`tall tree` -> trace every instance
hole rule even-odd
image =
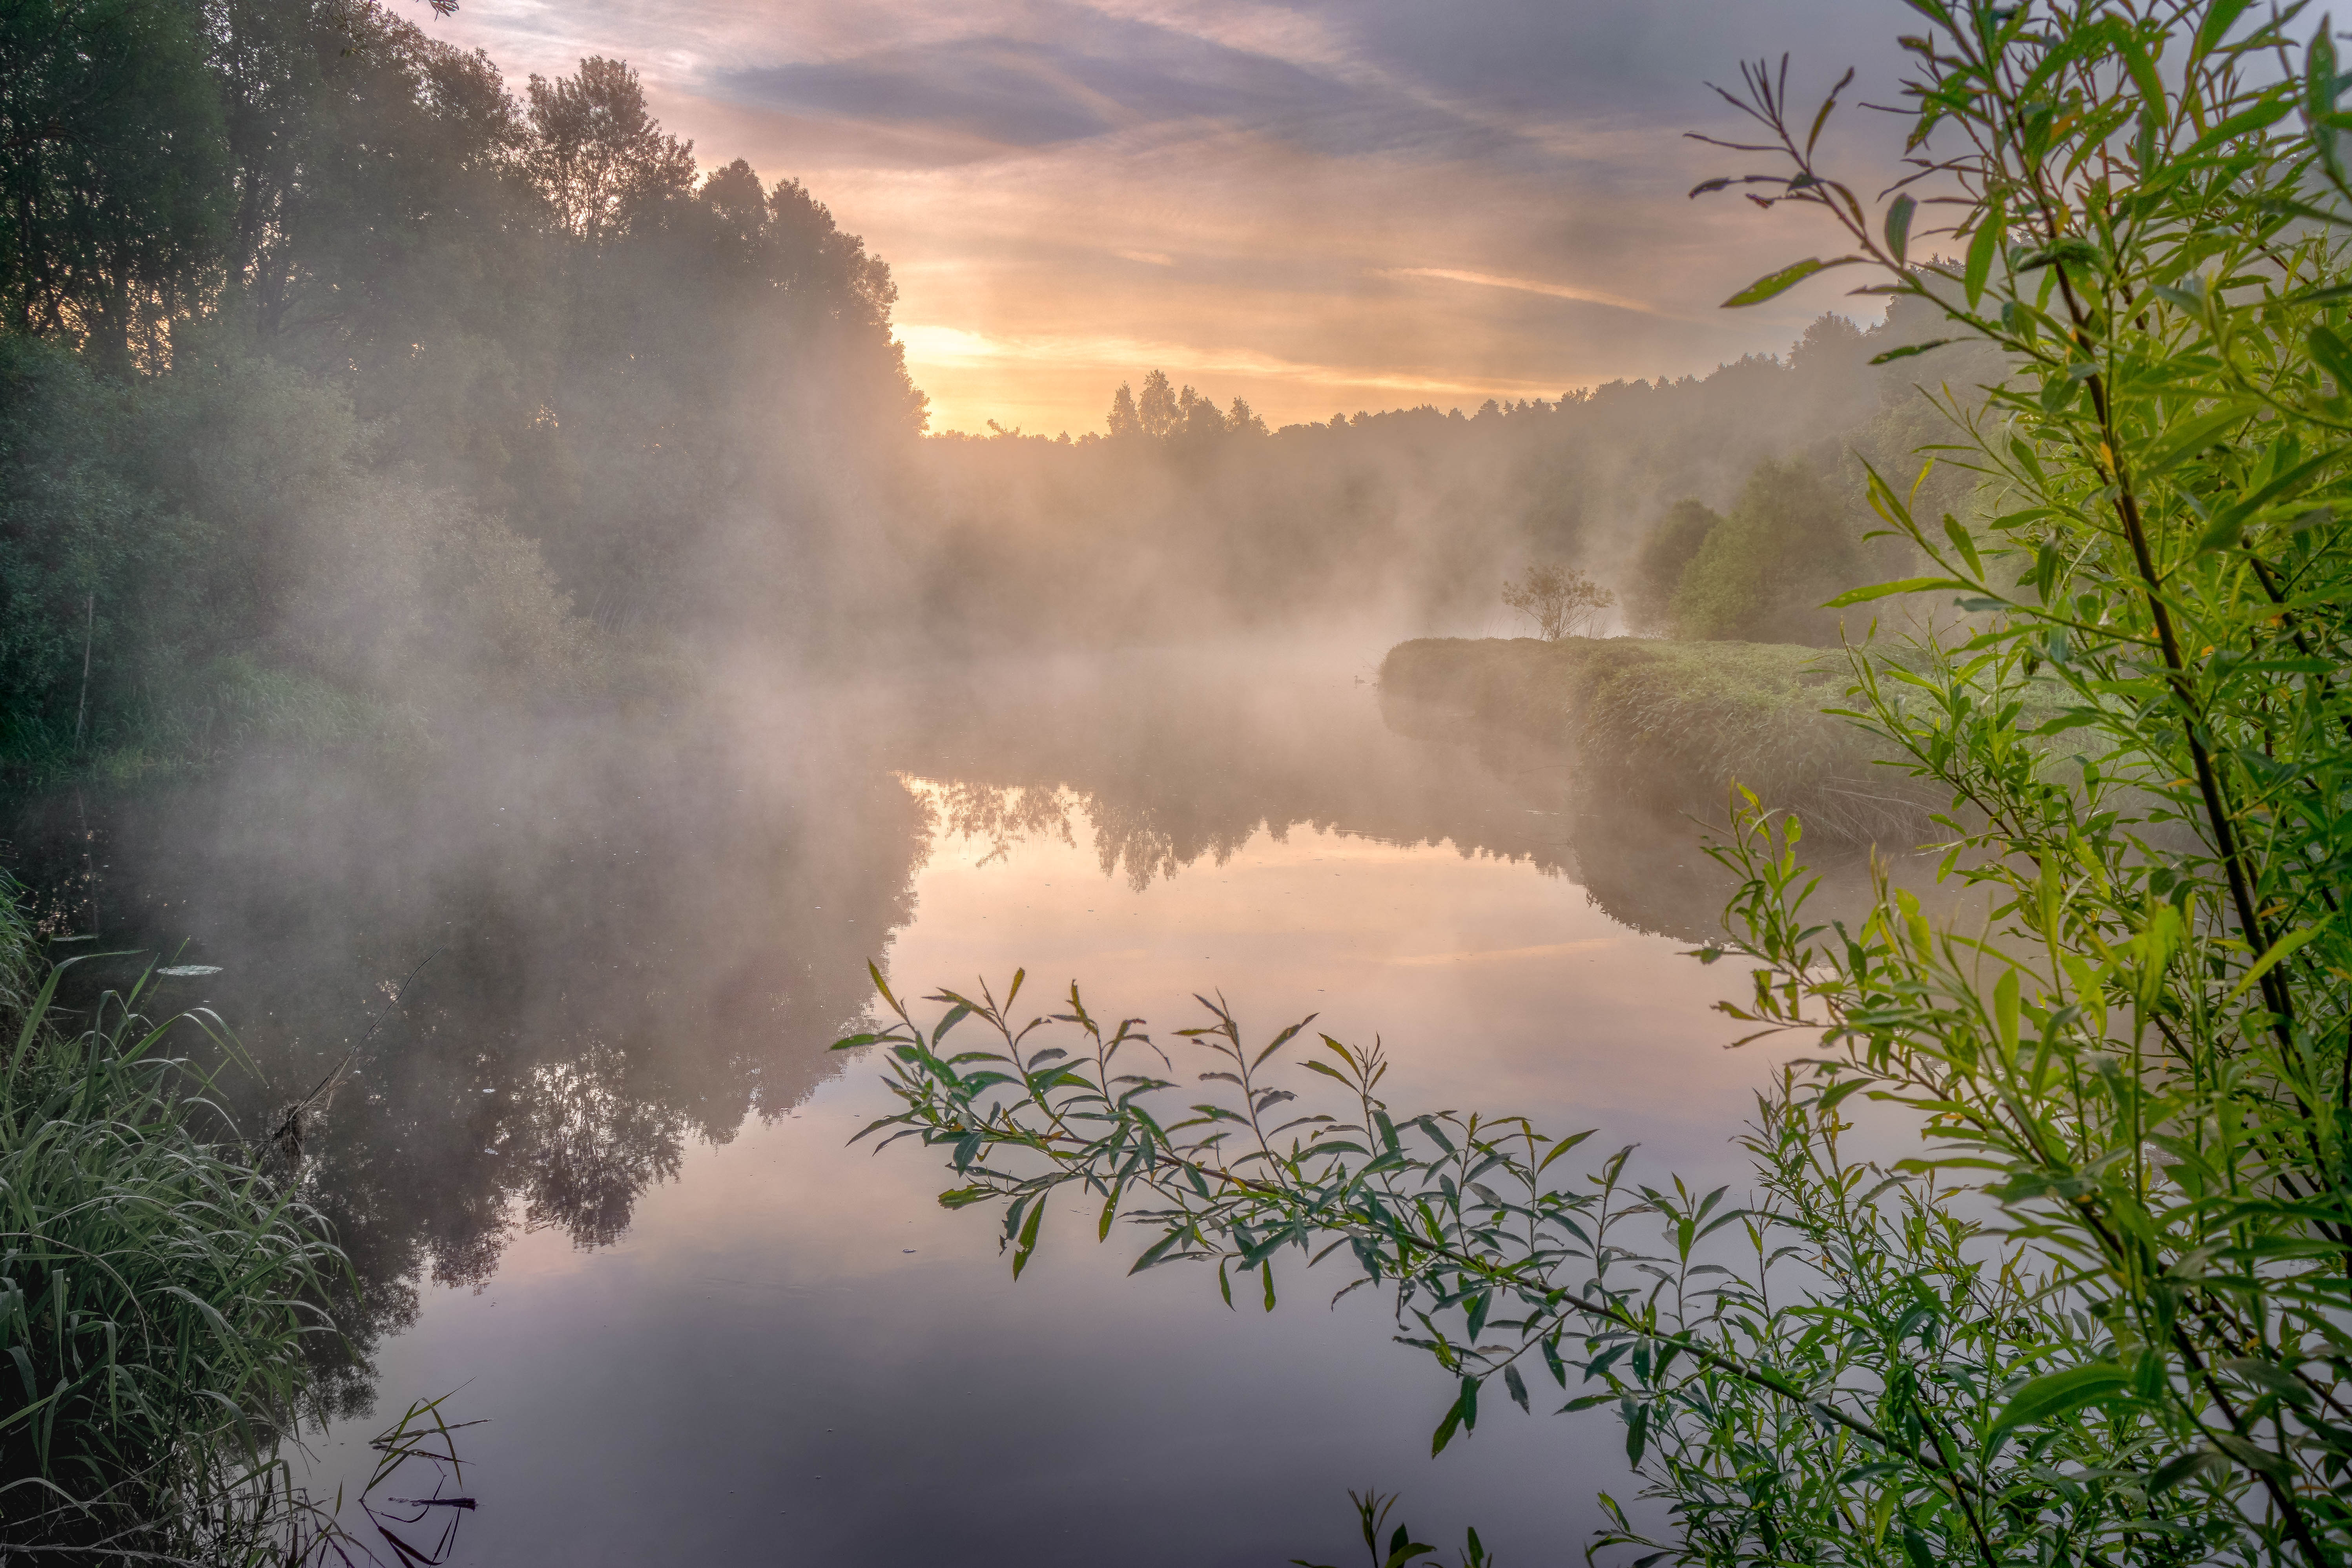
[[[104,362],[125,363],[134,350],[152,350],[164,320],[191,302],[216,261],[225,216],[223,124],[218,96],[207,67],[201,14],[188,0],[16,0],[0,10],[0,310],[16,331],[54,334],[87,347]]]
[[[1123,382],[1116,391],[1107,418],[1108,432],[1112,437],[1139,435],[1141,427],[1135,400],[1129,384]]]
[[[528,87],[529,120],[539,140],[531,153],[531,167],[562,227],[593,243],[626,229],[633,220],[664,197],[689,195],[695,172],[691,143],[664,133],[647,110],[638,74],[624,61],[592,57],[583,59],[578,75],[551,81],[533,74]]]
[[[1142,434],[1155,437],[1162,437],[1171,433],[1181,424],[1181,415],[1176,392],[1164,372],[1155,368],[1145,375],[1138,403],[1138,416]]]

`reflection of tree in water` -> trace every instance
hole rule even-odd
[[[1572,753],[1471,722],[1468,715],[1381,697],[1371,688],[1324,680],[1318,686],[1249,670],[1202,675],[1197,664],[1169,664],[1118,680],[1013,683],[997,682],[982,704],[940,700],[893,750],[949,833],[990,843],[989,859],[1032,836],[1070,844],[1082,819],[1103,872],[1140,890],[1203,859],[1222,866],[1262,830],[1279,842],[1296,826],[1491,857],[1574,879],[1612,919],[1638,931],[1700,942],[1717,933],[1734,882],[1704,851],[1705,826],[1623,790],[1588,791]],[[1825,901],[1860,891],[1867,861],[1855,854],[1830,867]]]
[[[934,679],[917,699],[860,719],[835,763],[694,747],[624,728],[474,748],[417,775],[273,763],[148,791],[34,803],[7,831],[16,873],[56,908],[99,910],[110,944],[173,952],[224,973],[167,984],[161,1008],[210,1004],[236,1026],[267,1085],[229,1084],[243,1124],[257,1128],[326,1078],[383,1009],[386,986],[434,954],[308,1134],[308,1179],[352,1258],[361,1293],[338,1308],[361,1359],[333,1369],[324,1403],[354,1415],[372,1403],[373,1346],[415,1321],[423,1285],[482,1287],[520,1229],[555,1227],[587,1247],[619,1240],[645,1189],[677,1173],[691,1141],[726,1142],[748,1117],[781,1115],[840,1067],[824,1048],[867,1005],[865,964],[910,916],[912,877],[939,830],[1005,847],[1040,836],[1072,844],[1083,818],[1104,871],[1139,888],[1299,826],[1510,860],[1579,879],[1612,916],[1639,928],[1693,937],[1713,930],[1727,889],[1684,823],[1589,813],[1580,818],[1562,758],[1384,714],[1368,687],[1171,660],[1075,681],[975,677],[975,690]]]
[[[964,839],[984,838],[992,846],[980,863],[983,865],[1005,856],[1014,845],[1033,837],[1052,837],[1066,845],[1075,843],[1071,823],[1072,797],[1059,787],[999,786],[971,780],[925,781],[918,793],[936,816],[934,826]]]
[[[544,1064],[536,1070],[522,1116],[509,1131],[516,1138],[528,1228],[562,1227],[582,1247],[611,1246],[625,1232],[637,1194],[652,1184],[677,1176],[680,1164],[688,1119],[676,1109],[628,1093],[626,1054],[600,1042],[570,1059]]]
[[[618,1241],[646,1188],[677,1174],[689,1140],[728,1141],[748,1116],[780,1116],[841,1067],[825,1048],[866,1006],[864,964],[910,915],[911,879],[928,845],[928,812],[899,783],[859,762],[804,769],[617,738],[608,746],[484,751],[420,778],[269,764],[171,788],[26,806],[8,836],[20,878],[71,899],[89,845],[110,944],[171,952],[194,934],[184,962],[222,964],[220,975],[166,984],[160,1008],[209,1004],[233,1022],[267,1083],[228,1081],[241,1125],[257,1130],[328,1076],[384,1008],[387,986],[432,956],[306,1135],[307,1180],[352,1258],[360,1292],[336,1307],[360,1360],[331,1368],[320,1403],[330,1414],[360,1414],[373,1403],[373,1349],[415,1321],[423,1285],[483,1287],[520,1229],[558,1228],[586,1247]]]
[[[1482,765],[1454,744],[1404,734],[1383,724],[1370,688],[1329,679],[1328,668],[1306,682],[1247,666],[1222,668],[1176,660],[1138,664],[1115,679],[989,682],[984,699],[937,686],[887,753],[920,784],[948,832],[989,842],[991,858],[1024,837],[1072,842],[1076,820],[1085,819],[1102,871],[1140,890],[1203,859],[1222,866],[1262,830],[1281,840],[1294,826],[1346,833],[1402,844],[1450,844],[1461,853],[1528,862],[1549,875],[1571,864],[1559,829],[1558,768],[1549,757],[1499,769]]]

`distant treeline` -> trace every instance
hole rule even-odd
[[[1861,458],[1909,484],[1941,420],[1918,386],[1948,378],[1967,404],[1990,367],[1918,354],[1874,364],[1888,350],[1930,337],[1936,323],[1901,310],[1867,331],[1839,315],[1821,316],[1785,356],[1748,355],[1704,377],[1612,383],[1544,401],[1488,402],[1473,415],[1425,406],[1268,428],[1243,399],[1221,405],[1156,371],[1113,394],[1104,432],[1055,439],[999,429],[988,436],[940,435],[922,443],[930,485],[924,547],[904,552],[940,618],[992,639],[1180,636],[1188,628],[1361,611],[1394,630],[1469,629],[1496,608],[1503,575],[1529,560],[1579,564],[1619,593],[1631,630],[1705,638],[1820,642],[1835,635],[1820,602],[1893,562],[1873,542]],[[1935,478],[1930,500],[1962,504],[1965,475]]]
[[[1112,395],[1103,433],[1060,443],[1012,433],[919,441],[926,408],[891,332],[891,275],[805,186],[733,163],[709,172],[649,115],[635,72],[605,58],[512,92],[493,64],[370,0],[34,0],[0,16],[0,772],[18,777],[292,742],[406,735],[516,704],[674,690],[698,640],[751,638],[858,662],[1032,642],[1093,646],[1355,616],[1387,636],[1478,627],[1507,574],[1533,560],[1580,565],[1616,590],[1634,629],[1793,641],[1831,635],[1815,605],[1864,569],[1858,449],[1903,472],[1932,424],[1911,385],[1936,359],[1872,360],[1934,326],[1898,319],[1868,331],[1824,315],[1785,356],[1749,356],[1702,378],[1616,384],[1461,414],[1425,406],[1269,429],[1242,398],[1220,404],[1156,372]]]
[[[488,58],[456,49],[369,0],[34,0],[0,17],[0,762],[17,767],[234,740],[219,731],[310,725],[615,679],[616,652],[724,613],[781,627],[823,614],[851,547],[838,520],[926,418],[890,331],[891,276],[798,182],[766,184],[742,161],[698,176],[693,151],[650,119],[635,72],[607,59],[512,93]]]

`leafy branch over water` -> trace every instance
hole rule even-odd
[[[2352,504],[2352,282],[2340,237],[2352,187],[2337,142],[2351,127],[2330,24],[2244,3],[1914,4],[1908,176],[1871,200],[1817,163],[1838,99],[1799,111],[1782,68],[1753,67],[1729,100],[1759,126],[1765,168],[1702,185],[1823,208],[1850,248],[1780,268],[1727,302],[1755,304],[1830,268],[1863,266],[2010,367],[2000,385],[1933,392],[1968,437],[1939,454],[1979,482],[1968,515],[1915,516],[1918,489],[1875,479],[1874,506],[1929,569],[1839,600],[1950,595],[1975,620],[1943,642],[1855,650],[1844,711],[1946,801],[1939,874],[1990,895],[1982,930],[1937,930],[1916,897],[1880,879],[1871,910],[1853,926],[1814,920],[1797,825],[1748,810],[1718,856],[1742,876],[1722,945],[1753,977],[1736,1018],[1817,1052],[1758,1101],[1750,1198],[1635,1184],[1621,1154],[1575,1176],[1561,1157],[1581,1142],[1511,1116],[1396,1110],[1380,1100],[1381,1056],[1291,1030],[1255,1046],[1219,1004],[1187,1038],[1209,1071],[1181,1074],[1130,1019],[1106,1031],[1073,994],[1055,1044],[992,997],[944,993],[929,1031],[886,989],[897,1020],[877,1035],[905,1109],[876,1125],[944,1148],[961,1182],[943,1202],[1002,1205],[1016,1271],[1035,1250],[1048,1198],[1067,1187],[1154,1235],[1137,1267],[1194,1258],[1269,1306],[1293,1254],[1393,1292],[1401,1335],[1459,1378],[1434,1446],[1475,1425],[1482,1392],[1616,1405],[1648,1496],[1666,1505],[1674,1538],[1649,1543],[1617,1505],[1597,1545],[1644,1545],[1682,1563],[2346,1563],[2352,1551],[2352,944],[2341,899],[2352,880],[2352,572],[2342,520]],[[1841,1152],[1851,1121],[1870,1104],[1922,1133],[1921,1154],[1884,1170]],[[1276,1054],[1295,1046],[1344,1098],[1303,1113]],[[948,1038],[974,1019],[996,1033],[977,1051]]]

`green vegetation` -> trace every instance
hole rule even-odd
[[[1680,637],[1706,640],[1822,643],[1835,642],[1837,619],[1817,606],[1855,579],[1856,552],[1832,489],[1805,465],[1766,461],[1749,477],[1729,515],[1709,529],[1684,567],[1670,600],[1669,616]]]
[[[215,1563],[278,1560],[291,1500],[275,1450],[310,1380],[305,1343],[333,1328],[306,1302],[342,1263],[319,1216],[230,1135],[205,1076],[168,1049],[174,1036],[193,1031],[224,1043],[208,1020],[182,1016],[156,1024],[139,1016],[141,987],[107,994],[77,1027],[55,1011],[59,969],[43,970],[12,897],[0,889],[0,1021],[11,1052],[0,1098],[0,1343],[10,1372],[0,1405],[0,1525],[13,1547],[71,1549],[85,1561],[127,1560],[140,1552]]]
[[[1851,559],[1894,575],[1916,569],[1906,549],[1863,539],[1874,524],[1861,455],[1894,458],[1942,435],[1945,422],[1913,396],[1916,364],[1874,359],[1938,332],[1935,312],[1898,300],[1885,322],[1864,330],[1835,313],[1817,318],[1784,356],[1748,355],[1702,376],[1607,384],[1467,410],[1433,406],[1347,414],[1266,431],[1259,418],[1151,373],[1139,395],[1113,396],[1105,434],[944,436],[919,444],[926,515],[906,524],[920,595],[941,635],[1002,642],[1162,640],[1239,626],[1297,625],[1303,616],[1381,610],[1397,620],[1455,619],[1490,607],[1497,576],[1535,562],[1584,574],[1624,600],[1636,626],[1663,632],[1684,565],[1707,533],[1703,526],[1667,566],[1646,561],[1654,525],[1688,496],[1711,524],[1716,510],[1753,511],[1761,534],[1731,556],[1720,630],[1676,635],[1834,642],[1835,620],[1818,605],[1853,578],[1792,573],[1754,552],[1826,540],[1829,563]],[[1761,471],[1791,476],[1742,501]],[[1050,618],[1022,611],[1040,597],[1061,606]]]
[[[630,68],[603,58],[514,97],[493,67],[366,0],[79,0],[14,7],[0,24],[0,773],[16,783],[91,769],[121,773],[253,744],[414,745],[421,736],[521,707],[662,695],[677,683],[680,634],[706,624],[815,636],[878,542],[845,536],[838,504],[884,456],[902,458],[924,416],[890,333],[890,275],[797,181],[763,182],[740,160],[698,179],[690,147],[661,132]]]
[[[2352,954],[2340,900],[2352,877],[2352,405],[2338,134],[2352,128],[2331,33],[2294,6],[1917,1],[1907,150],[1927,192],[1868,202],[1812,160],[1836,104],[1797,105],[1783,68],[1753,67],[1734,100],[1754,117],[1767,165],[1707,184],[1822,209],[1850,249],[1790,264],[1727,301],[1752,304],[1827,268],[1856,267],[2015,369],[1988,396],[1945,401],[1985,513],[1921,514],[1914,487],[1874,480],[1878,516],[1928,569],[1842,598],[1958,595],[1978,628],[1854,659],[1844,701],[1885,752],[1948,802],[1943,874],[1988,900],[1990,921],[1946,931],[1885,882],[1858,921],[1817,921],[1798,823],[1751,808],[1717,855],[1742,878],[1726,940],[1696,956],[1746,967],[1753,985],[1727,1012],[1748,1037],[1802,1041],[1810,1057],[1759,1099],[1748,1197],[1640,1181],[1623,1152],[1582,1168],[1584,1132],[1383,1102],[1381,1055],[1325,1037],[1305,1065],[1333,1089],[1273,1065],[1300,1026],[1257,1044],[1222,1009],[1186,1031],[1202,1081],[1083,1006],[1025,1022],[1006,995],[939,994],[933,1020],[883,992],[896,1016],[874,1036],[904,1109],[873,1127],[941,1150],[957,1173],[942,1204],[998,1206],[1017,1275],[1057,1197],[1079,1197],[1151,1237],[1136,1267],[1193,1259],[1267,1308],[1312,1265],[1393,1292],[1402,1334],[1459,1379],[1433,1446],[1471,1431],[1496,1393],[1527,1409],[1548,1377],[1574,1408],[1611,1407],[1671,1534],[1654,1542],[1616,1504],[1597,1542],[1694,1564],[2342,1564],[2352,1560]],[[1856,1127],[1919,1150],[1882,1166],[1854,1153]],[[2036,746],[2020,726],[2041,680],[2060,693]]]
[[[1671,631],[1674,601],[1687,567],[1722,520],[1717,513],[1696,499],[1687,498],[1673,505],[1646,534],[1634,562],[1627,600],[1627,622],[1633,632],[1663,637]]]
[[[1936,799],[1899,770],[1876,764],[1883,747],[1822,709],[1839,699],[1845,684],[1843,659],[1812,647],[1778,644],[1572,638],[1549,643],[1529,639],[1416,639],[1392,647],[1381,667],[1381,695],[1458,709],[1499,730],[1574,749],[1578,787],[1720,820],[1735,782],[1772,807],[1797,811],[1817,830],[1845,839],[1909,845],[1930,832]]]

